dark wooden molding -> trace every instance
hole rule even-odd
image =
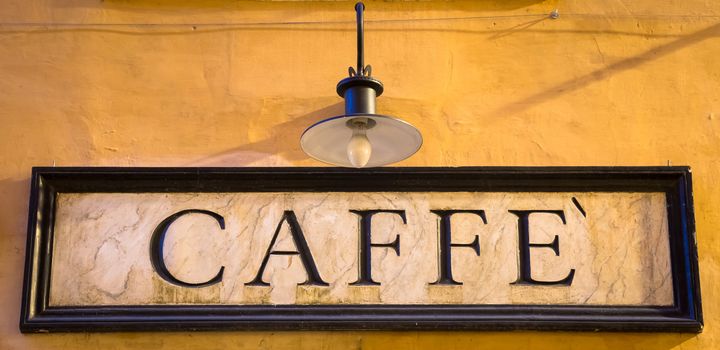
[[[381,168],[365,170],[338,168],[159,168],[48,167],[33,169],[29,207],[28,233],[20,326],[22,332],[226,330],[522,330],[700,332],[703,327],[690,171],[689,167],[527,167]],[[666,192],[667,202],[674,301],[672,307],[491,305],[286,305],[222,306],[212,305],[52,307],[48,304],[56,194],[66,192],[242,192],[292,191],[297,192],[333,191],[352,192],[412,191],[595,192]]]

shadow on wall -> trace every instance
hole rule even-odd
[[[5,323],[15,326],[20,316],[20,304],[24,269],[25,249],[25,244],[27,236],[27,215],[30,186],[30,178],[25,178],[20,180],[7,178],[0,180],[0,227],[0,254],[2,261],[0,268],[0,305],[3,309],[3,319],[0,324]],[[1,339],[0,348],[4,348]],[[3,334],[9,333],[3,330]]]
[[[11,236],[15,237],[19,236],[25,238],[27,220],[28,198],[30,190],[30,181],[29,177],[21,180],[13,179],[6,179],[0,180],[0,198],[4,199],[0,201],[0,237],[4,237]],[[10,251],[14,254],[18,253],[18,247],[3,247],[1,255]],[[6,239],[0,239],[2,245],[8,243]]]
[[[711,38],[715,38],[720,36],[720,23],[718,23],[690,34],[683,36],[634,56],[623,59],[580,77],[567,80],[542,91],[533,94],[497,109],[487,114],[489,116],[496,116],[500,115],[505,116],[517,114],[535,106],[585,87],[598,81],[606,79],[613,75],[629,70],[658,59],[690,46]]]
[[[344,102],[334,104],[282,123],[271,126],[272,136],[256,142],[252,142],[244,145],[192,161],[184,166],[249,166],[253,165],[276,166],[291,165],[295,162],[310,159],[300,148],[300,137],[306,128],[321,120],[344,113]]]

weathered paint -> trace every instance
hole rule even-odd
[[[106,348],[171,349],[224,348],[271,349],[402,348],[419,349],[487,347],[497,349],[714,349],[720,345],[719,317],[720,259],[720,188],[715,177],[720,171],[720,3],[705,0],[567,1],[510,0],[366,2],[366,60],[386,86],[386,93],[378,99],[378,112],[406,118],[421,130],[426,141],[418,154],[398,165],[439,166],[482,165],[691,165],[693,170],[703,303],[706,328],[702,334],[664,334],[416,332],[287,332],[86,334],[20,335],[18,326],[30,169],[34,165],[237,166],[320,165],[301,153],[298,140],[302,130],[316,120],[342,112],[341,100],[333,90],[355,58],[352,2],[117,0],[7,0],[0,2],[0,22],[69,23],[191,23],[177,26],[14,26],[0,25],[0,310],[0,349]],[[378,19],[445,18],[470,16],[487,18],[456,20],[371,22]],[[561,11],[559,20],[502,16],[548,13],[555,7]],[[210,23],[272,22],[276,25],[214,26]],[[290,21],[343,22],[332,24],[279,24]]]

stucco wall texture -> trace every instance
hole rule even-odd
[[[720,2],[704,0],[588,0],[366,1],[366,60],[387,88],[378,101],[378,112],[406,118],[422,131],[425,141],[421,151],[398,166],[454,166],[691,165],[693,172],[705,330],[702,334],[504,332],[220,332],[52,334],[21,335],[18,328],[31,166],[323,166],[301,153],[299,135],[310,123],[342,112],[342,99],[335,94],[335,85],[355,62],[354,2],[311,1],[156,0],[2,0],[0,8],[0,349],[227,349],[458,349],[483,347],[499,349],[720,349],[720,243],[720,189],[717,185],[720,164]],[[554,7],[561,11],[558,20],[546,18]]]

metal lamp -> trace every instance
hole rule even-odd
[[[409,157],[418,151],[422,143],[422,136],[414,126],[398,118],[376,114],[375,99],[383,93],[383,84],[371,76],[371,65],[364,66],[363,16],[364,4],[358,2],[355,6],[357,17],[357,70],[349,67],[349,76],[338,83],[336,90],[339,95],[345,99],[345,114],[320,121],[306,129],[301,137],[301,147],[306,154],[320,161],[338,166],[359,168],[381,166],[397,162]]]

